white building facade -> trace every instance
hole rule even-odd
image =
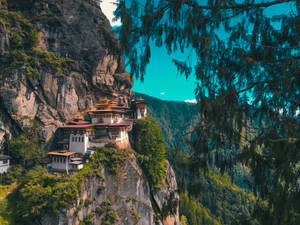
[[[0,155],[0,174],[6,173],[8,169],[10,166],[10,157],[5,155]]]

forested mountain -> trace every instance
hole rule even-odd
[[[230,178],[226,175],[222,175],[217,171],[205,173],[199,173],[199,179],[192,182],[191,170],[192,164],[187,157],[189,149],[186,139],[187,135],[182,137],[179,147],[177,149],[178,138],[182,135],[190,131],[195,124],[196,118],[198,114],[198,105],[177,101],[164,101],[144,94],[136,93],[136,98],[143,97],[148,104],[148,112],[159,124],[163,132],[166,144],[169,148],[168,157],[176,172],[177,180],[180,191],[180,212],[183,222],[185,217],[189,225],[214,225],[239,224],[240,218],[249,216],[254,204],[255,199],[253,195],[247,193],[241,188],[234,184]]]
[[[163,133],[166,144],[171,148],[176,149],[177,145],[178,138],[188,132],[194,121],[198,113],[198,105],[194,104],[177,101],[165,101],[140,93],[136,93],[136,98],[143,97],[148,104],[148,113],[158,122]],[[186,151],[188,148],[188,146],[184,145],[184,137],[180,147]]]
[[[8,170],[0,174],[0,225],[57,225],[61,224],[76,225],[108,224],[112,225],[139,224],[145,225],[164,224],[179,224],[177,185],[174,172],[165,159],[163,138],[157,123],[150,118],[141,118],[138,124],[147,135],[140,135],[136,132],[138,142],[147,145],[138,151],[130,148],[115,145],[111,137],[105,140],[105,147],[97,146],[93,155],[83,154],[66,145],[55,149],[58,128],[74,119],[74,115],[91,108],[104,99],[127,107],[133,100],[131,76],[126,72],[123,58],[118,39],[101,9],[98,0],[0,0],[0,150],[10,157],[5,158]],[[55,158],[55,162],[64,165],[54,171],[51,157],[43,158],[48,149],[57,156],[66,156],[66,158]],[[84,167],[71,169],[71,155],[76,156],[82,163]],[[170,199],[176,203],[169,207],[165,207]],[[117,123],[114,128],[121,128],[125,124]],[[69,132],[67,139],[72,140]],[[76,137],[76,146],[80,143]],[[127,129],[124,134],[127,138]]]

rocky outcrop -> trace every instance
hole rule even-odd
[[[38,32],[38,42],[35,48],[41,51],[54,53],[57,58],[70,61],[57,71],[46,67],[38,70],[41,79],[32,79],[27,72],[27,64],[21,65],[16,69],[4,70],[4,66],[10,61],[11,40],[15,27],[10,27],[6,24],[0,22],[0,69],[5,72],[1,72],[2,77],[0,94],[1,110],[11,120],[6,128],[1,130],[5,133],[0,135],[0,143],[4,135],[14,133],[16,126],[21,131],[25,125],[23,117],[38,120],[43,127],[41,134],[46,141],[46,146],[50,143],[54,132],[70,115],[90,107],[98,102],[100,98],[105,96],[125,104],[129,102],[132,96],[131,83],[124,73],[124,61],[120,51],[119,42],[108,21],[95,1],[79,0],[45,0],[41,1],[33,0],[25,2],[12,0],[7,3],[9,10],[21,11],[23,16],[30,19],[31,26]],[[8,125],[13,124],[14,128]]]
[[[153,196],[155,203],[158,206],[159,210],[162,214],[163,220],[163,224],[165,225],[169,225],[180,224],[179,217],[179,194],[178,194],[176,178],[175,173],[173,169],[169,163],[167,161],[166,170],[166,175],[164,181],[164,185],[159,189],[155,191],[154,190]]]
[[[177,186],[174,171],[168,164],[167,170],[167,174],[164,187],[157,191],[154,198],[154,203],[151,197],[152,193],[151,193],[149,185],[142,171],[138,165],[134,156],[132,154],[131,158],[126,161],[124,166],[118,169],[116,177],[109,175],[106,169],[102,170],[104,180],[94,177],[87,183],[83,184],[80,198],[78,199],[76,204],[65,210],[57,216],[45,216],[42,223],[44,225],[61,225],[68,224],[77,225],[90,215],[93,215],[93,224],[101,224],[102,216],[97,214],[97,208],[101,207],[102,203],[106,201],[110,201],[112,210],[117,214],[117,225],[131,225],[135,224],[144,225],[152,225],[156,224],[171,225],[179,225],[178,206],[179,197],[177,193]],[[162,223],[160,218],[156,216],[154,205],[159,205],[160,211],[170,198],[173,198],[173,201],[177,203],[173,209],[174,215],[171,211],[167,215]]]
[[[4,144],[4,140],[23,132],[24,128],[30,125],[30,120],[36,120],[40,123],[42,128],[40,135],[45,141],[45,148],[49,147],[54,139],[54,131],[73,115],[90,107],[99,102],[100,98],[105,97],[115,100],[122,104],[128,105],[133,97],[131,90],[132,81],[124,69],[124,60],[120,51],[119,42],[109,23],[94,0],[12,0],[6,1],[0,0],[0,6],[3,10],[0,15],[0,147]],[[168,164],[166,178],[162,187],[154,192],[151,191],[147,180],[133,155],[118,172],[116,176],[109,175],[106,169],[102,170],[103,179],[93,177],[83,184],[77,203],[64,209],[57,216],[45,215],[42,224],[49,225],[77,225],[92,215],[93,224],[101,224],[102,216],[94,212],[104,203],[110,201],[112,210],[117,214],[117,224],[122,225],[138,224],[143,225],[152,225],[156,224],[173,225],[179,224],[177,186],[174,172]],[[32,35],[28,32],[34,31],[31,38],[20,43],[20,38]],[[34,46],[29,46],[35,41],[34,34],[36,34],[37,42]]]

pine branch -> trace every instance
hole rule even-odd
[[[261,3],[255,3],[241,4],[237,4],[225,5],[207,6],[199,5],[194,1],[190,0],[186,0],[182,2],[184,3],[183,4],[199,9],[205,9],[209,10],[220,9],[225,9],[223,10],[230,9],[241,9],[258,8],[262,8],[267,7],[278,4],[288,2],[295,2],[295,0],[277,0],[269,2]]]

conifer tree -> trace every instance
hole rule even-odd
[[[199,109],[201,117],[192,137],[193,150],[190,155],[193,171],[197,172],[199,168],[217,167],[224,171],[232,171],[235,164],[241,162],[249,167],[255,183],[253,189],[263,201],[258,203],[253,215],[259,223],[272,225],[299,224],[300,218],[299,191],[300,129],[299,113],[300,107],[300,31],[299,0],[247,0],[243,1],[233,0],[226,1],[220,0],[162,0],[128,1],[120,0],[116,14],[123,24],[119,32],[121,43],[131,69],[131,73],[142,80],[151,55],[151,44],[166,48],[170,54],[175,51],[194,50],[196,65],[191,65],[188,57],[184,60],[172,59],[179,71],[186,76],[194,75],[198,81],[195,92],[200,105]],[[270,17],[265,13],[264,9],[275,6],[288,8],[289,11],[277,16]],[[218,33],[221,27],[224,31],[226,38]]]

